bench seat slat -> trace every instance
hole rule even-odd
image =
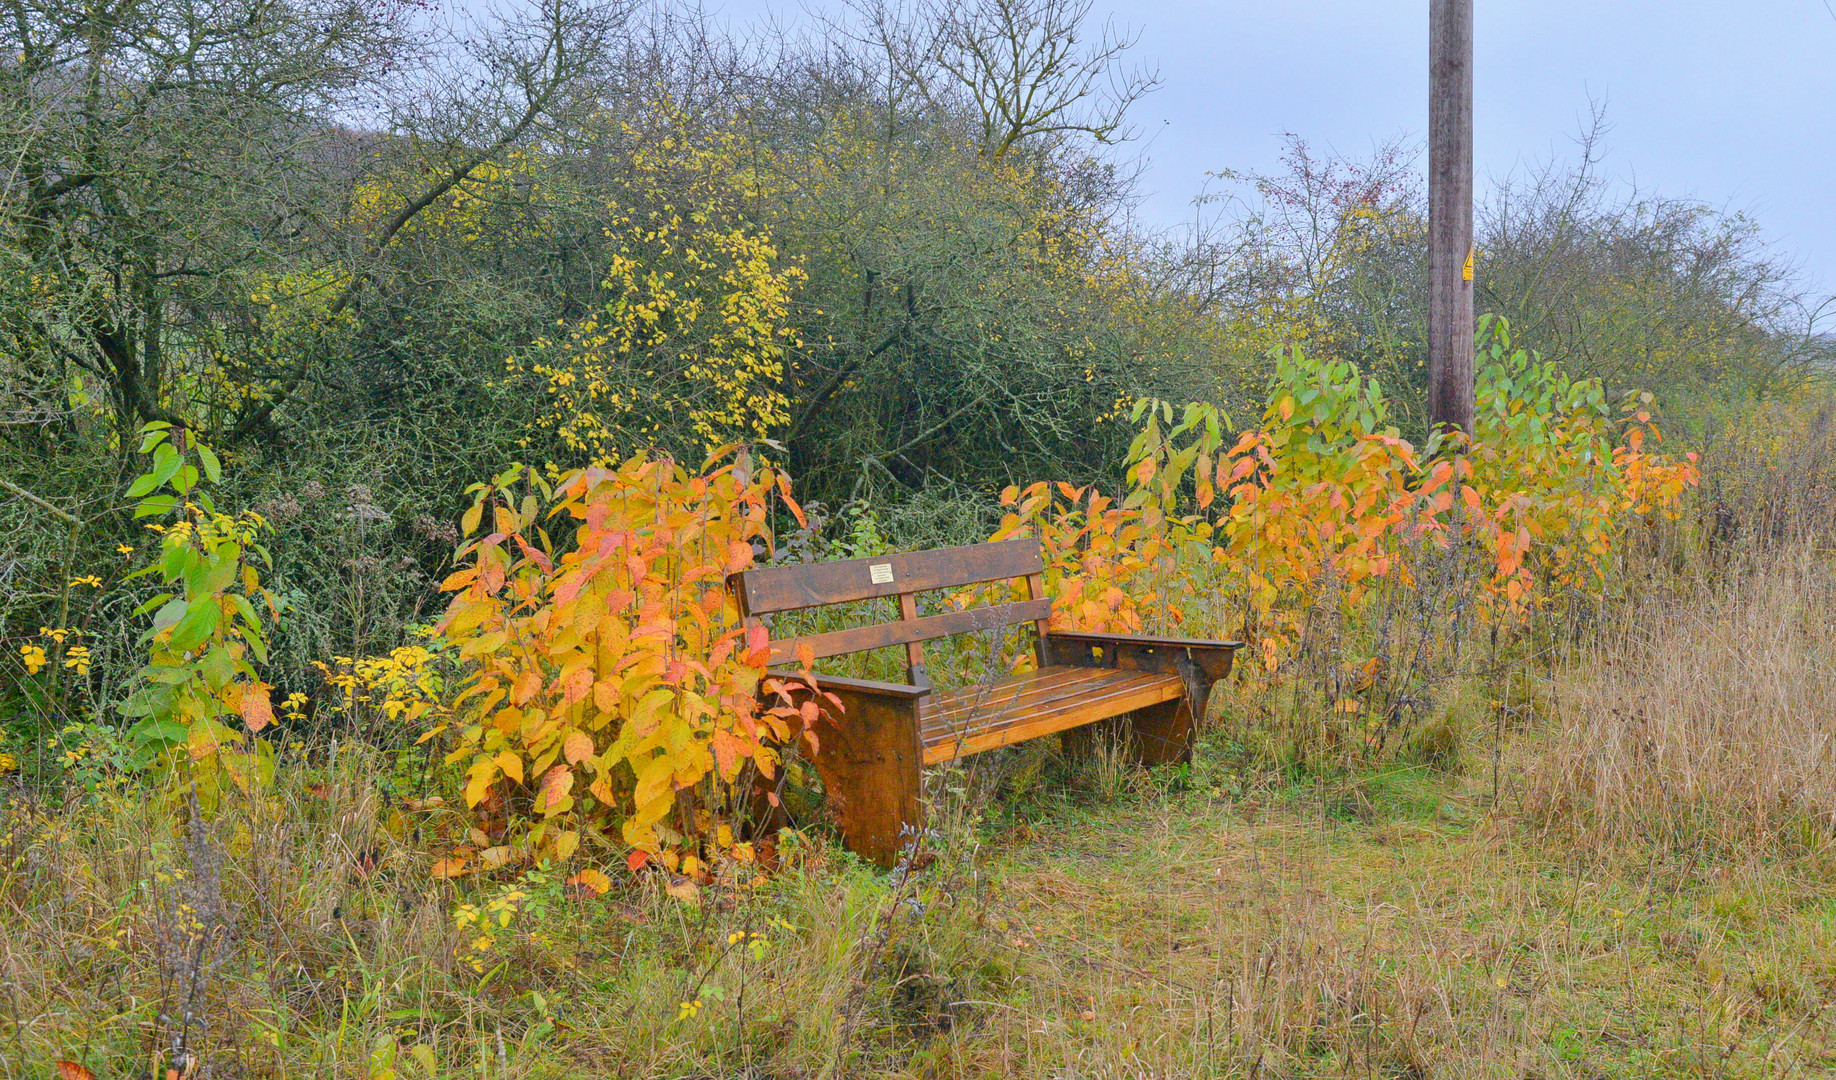
[[[1103,681],[1114,673],[1108,669],[1093,667],[1054,668],[996,680],[993,684],[951,689],[934,694],[926,714],[926,726],[950,727],[969,715],[1007,712],[1078,693],[1085,684]]]
[[[937,716],[926,716],[920,731],[924,764],[929,765],[1074,728],[1181,697],[1185,691],[1179,676],[1162,673],[1109,669],[1051,668],[1029,675],[1013,677],[989,687],[973,687],[949,692],[935,700]]]
[[[903,620],[793,638],[770,641],[770,663],[796,662],[799,644],[808,646],[814,658],[822,658],[1004,626],[1015,625],[1050,617],[1050,598],[973,608],[910,620]]]
[[[1103,701],[1116,694],[1132,694],[1145,687],[1167,685],[1178,688],[1178,676],[1165,673],[1093,668],[1054,668],[1025,677],[1030,683],[1022,694],[999,693],[984,694],[981,687],[959,689],[943,693],[939,708],[926,711],[921,730],[923,738],[934,739],[1005,724],[1020,716]]]

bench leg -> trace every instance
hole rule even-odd
[[[849,850],[882,867],[894,867],[907,841],[923,828],[918,701],[860,694],[835,689],[844,709],[841,715],[817,725],[818,749],[811,756],[823,780],[826,792]]]
[[[1144,766],[1187,762],[1191,760],[1195,735],[1194,716],[1186,698],[1182,697],[1137,711],[1132,716],[1133,735],[1132,744],[1137,762]]]
[[[1193,713],[1184,697],[1141,709],[1122,717],[1106,720],[1061,732],[1060,737],[1066,757],[1074,761],[1086,761],[1092,756],[1099,733],[1111,737],[1126,735],[1128,754],[1137,765],[1148,766],[1191,761],[1196,734]]]

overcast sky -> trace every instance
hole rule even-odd
[[[1476,0],[1476,152],[1481,182],[1556,155],[1571,156],[1591,98],[1606,102],[1608,122],[1606,173],[1664,194],[1694,196],[1717,206],[1750,211],[1781,250],[1795,257],[1821,291],[1836,290],[1836,17],[1821,0]],[[1308,0],[1249,2],[1182,0],[1097,1],[1098,9],[1141,32],[1136,55],[1159,68],[1165,84],[1133,113],[1146,159],[1144,218],[1167,223],[1185,219],[1208,171],[1273,169],[1286,131],[1353,156],[1397,135],[1419,141],[1426,128],[1427,0]],[[800,6],[759,0],[708,0],[710,7],[740,25],[768,8],[794,17]]]

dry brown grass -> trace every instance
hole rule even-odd
[[[1559,717],[1526,770],[1524,795],[1531,812],[1591,842],[1629,837],[1679,847],[1705,844],[1722,851],[1779,847],[1826,853],[1836,840],[1836,578],[1825,555],[1799,542],[1727,568],[1708,580],[1642,596],[1625,608],[1593,657],[1558,680]]]
[[[1068,769],[1047,746],[1034,746],[979,832],[957,818],[937,863],[902,883],[861,870],[819,844],[757,891],[704,888],[695,907],[666,897],[656,881],[625,881],[604,899],[569,897],[552,880],[531,890],[546,906],[521,910],[495,950],[507,966],[487,979],[459,960],[467,941],[450,919],[457,904],[487,902],[510,882],[429,882],[424,851],[364,782],[379,763],[359,750],[327,774],[282,782],[282,805],[257,821],[235,813],[219,823],[231,932],[200,1009],[208,1024],[194,1043],[211,1077],[656,1077],[1021,1077],[1042,1080],[1213,1077],[1817,1077],[1836,1071],[1836,917],[1830,861],[1807,852],[1679,850],[1629,834],[1610,844],[1577,843],[1492,801],[1487,771],[1399,767],[1302,785],[1202,765],[1185,776]],[[40,1077],[58,1057],[83,1061],[104,1078],[137,1076],[166,1041],[174,997],[163,981],[157,896],[187,864],[170,809],[125,798],[38,814],[15,806],[1,887],[0,954],[8,974],[0,1038],[0,1074]],[[1535,732],[1506,748],[1505,775],[1519,776],[1543,749]],[[677,1013],[699,985],[705,1006],[691,1019]],[[731,941],[740,932],[765,936],[758,954]],[[988,777],[952,782],[972,797]]]

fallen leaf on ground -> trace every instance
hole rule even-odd
[[[611,889],[611,882],[608,876],[598,869],[587,868],[567,878],[565,884],[581,892],[589,892],[595,896],[603,896]]]

